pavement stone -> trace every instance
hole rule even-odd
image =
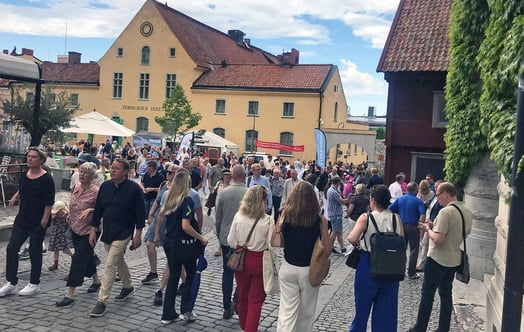
[[[177,322],[163,327],[160,322],[162,308],[152,304],[154,294],[158,286],[158,282],[148,285],[142,285],[140,281],[149,271],[145,245],[134,251],[126,251],[126,261],[129,265],[136,293],[125,302],[114,302],[114,298],[120,291],[120,283],[115,281],[106,315],[99,318],[90,318],[89,313],[96,303],[97,295],[85,293],[92,281],[86,279],[83,286],[76,288],[75,303],[68,307],[56,308],[54,303],[64,296],[66,289],[64,278],[68,273],[71,258],[64,254],[60,253],[59,270],[48,272],[46,267],[52,264],[53,254],[48,252],[44,257],[41,287],[41,292],[31,297],[11,296],[0,299],[0,331],[32,331],[36,332],[55,331],[164,331],[240,331],[236,314],[231,320],[222,320],[221,289],[222,258],[213,255],[218,244],[213,227],[213,215],[209,217],[205,216],[203,233],[211,240],[205,252],[209,267],[202,273],[201,286],[194,311],[197,316],[196,322],[188,324]],[[347,331],[354,315],[354,304],[353,289],[354,271],[345,265],[345,257],[340,255],[332,255],[332,265],[328,276],[320,289],[315,318],[314,331]],[[454,287],[458,292],[454,297],[456,304],[452,319],[451,332],[472,331],[483,331],[482,292],[486,290],[481,282],[474,281],[466,286],[455,282]],[[422,280],[406,280],[400,283],[398,331],[406,331],[415,323]],[[259,331],[276,331],[279,302],[279,295],[267,296],[263,307]],[[16,214],[17,208],[0,209],[0,228],[9,228]],[[19,261],[20,290],[29,280],[30,265],[29,261]],[[428,331],[436,329],[439,304],[437,295]],[[99,272],[102,276],[106,254],[102,244],[98,243],[95,249],[102,261]],[[158,248],[158,267],[159,273],[164,268],[166,261],[163,250]],[[0,260],[5,263],[5,253],[7,242],[3,241],[0,244]],[[58,191],[56,199],[68,201],[69,193],[64,191]],[[0,277],[3,285],[5,273],[5,264],[0,264]],[[348,219],[344,219],[344,228],[347,235],[351,228]],[[282,250],[278,249],[278,260],[282,259]]]

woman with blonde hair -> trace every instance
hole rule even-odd
[[[358,219],[361,214],[367,212],[369,205],[369,199],[365,193],[366,189],[365,184],[357,184],[355,190],[355,195],[351,196],[349,206],[347,212],[348,217],[354,222]]]
[[[194,203],[189,194],[190,182],[190,177],[188,172],[179,171],[175,175],[170,189],[167,195],[165,203],[162,207],[157,219],[155,234],[155,241],[157,241],[161,223],[165,215],[165,228],[164,249],[167,259],[170,273],[166,291],[161,322],[162,324],[166,325],[171,323],[178,318],[179,314],[175,311],[175,298],[182,268],[184,266],[186,273],[185,283],[192,285],[196,272],[196,261],[203,251],[209,240],[200,234],[201,230],[194,216]],[[185,321],[189,321],[194,320],[193,315],[189,310],[189,292],[184,292],[181,297],[180,310]]]
[[[427,209],[435,196],[435,193],[431,190],[429,181],[424,179],[420,181],[420,182],[418,190],[417,197],[418,198],[423,202],[426,207]]]
[[[245,245],[246,246],[243,271],[239,272],[235,271],[235,279],[237,284],[238,298],[238,309],[239,321],[241,329],[246,332],[256,332],[258,329],[262,306],[266,296],[263,283],[263,253],[268,247],[268,236],[272,230],[274,223],[272,217],[266,214],[266,207],[268,195],[268,190],[263,186],[259,185],[255,185],[248,190],[244,196],[239,209],[233,220],[227,240],[230,247],[235,248]],[[253,230],[248,242],[247,239],[252,228]]]
[[[272,233],[271,242],[272,246],[279,246],[284,248],[284,257],[279,272],[280,302],[277,326],[277,331],[295,332],[312,331],[318,294],[320,287],[311,286],[309,278],[309,268],[315,241],[320,236],[323,243],[326,257],[331,253],[331,242],[329,237],[327,221],[324,216],[320,216],[320,206],[313,185],[306,181],[301,181],[293,187],[277,224]]]

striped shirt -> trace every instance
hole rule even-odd
[[[338,189],[332,186],[328,189],[327,196],[327,211],[328,219],[330,219],[337,216],[342,216],[343,212],[343,210],[342,206],[339,202],[342,198],[342,197]]]

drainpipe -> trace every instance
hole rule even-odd
[[[323,97],[323,93],[322,90],[319,94],[319,102],[320,100],[319,107],[318,123],[317,128],[320,129],[321,129],[322,119],[322,111]]]
[[[518,164],[524,154],[524,73],[521,73],[519,81],[517,105],[517,117],[512,175],[512,186],[509,217],[506,264],[502,318],[501,331],[520,331],[523,299],[524,291],[523,287],[524,279],[524,261],[521,256],[524,251],[524,170],[518,170]],[[524,63],[524,52],[522,58],[522,63]]]

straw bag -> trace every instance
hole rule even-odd
[[[316,287],[320,285],[326,277],[329,271],[330,265],[329,255],[330,254],[326,255],[324,246],[319,235],[315,242],[310,263],[309,278],[311,286]]]

